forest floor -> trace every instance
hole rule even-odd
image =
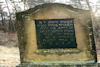
[[[19,50],[17,46],[18,42],[16,33],[5,33],[2,31],[0,31],[0,67],[16,67],[16,64],[17,66],[20,62]]]

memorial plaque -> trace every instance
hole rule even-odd
[[[69,5],[62,4],[56,3],[45,3],[47,4],[42,4],[28,10],[23,12],[18,12],[16,15],[17,22],[16,23],[17,30],[19,43],[20,55],[21,55],[20,57],[21,63],[19,67],[24,67],[22,66],[29,67],[33,67],[38,66],[40,67],[47,66],[56,67],[53,65],[56,65],[60,67],[66,66],[71,67],[77,67],[77,65],[86,65],[86,67],[88,67],[90,63],[91,64],[95,67],[97,67],[93,65],[98,63],[96,63],[96,57],[95,44],[93,39],[93,35],[91,17],[90,13],[91,14],[89,10],[86,10],[74,8]]]
[[[35,20],[36,28],[37,41],[37,45],[38,49],[50,49],[65,48],[77,48],[77,46],[75,34],[74,23],[73,19],[53,19],[51,20]]]

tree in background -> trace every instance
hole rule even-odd
[[[2,25],[5,26],[5,22],[7,26],[7,22],[4,21],[7,20],[9,21],[8,25],[9,26],[5,28],[9,28],[6,30],[11,31],[16,31],[15,26],[15,24],[16,20],[14,19],[16,19],[15,14],[17,12],[23,11],[28,9],[31,8],[32,8],[37,5],[45,3],[62,3],[66,4],[71,5],[76,8],[85,9],[87,10],[88,9],[92,10],[92,5],[90,5],[90,1],[88,0],[2,0],[5,1],[5,5],[6,5],[5,8],[3,8],[1,6],[2,11],[1,13],[2,15],[1,14],[2,21]],[[7,11],[6,9],[7,13],[7,14],[5,17],[2,13],[2,12],[6,12],[4,10],[6,7]],[[99,7],[95,8],[97,9],[96,12],[97,12]],[[99,5],[100,3],[100,0],[98,0]],[[97,6],[98,6],[98,5],[94,5]],[[1,5],[1,2],[0,4]],[[13,7],[10,7],[11,6]],[[6,17],[7,16],[7,19]]]

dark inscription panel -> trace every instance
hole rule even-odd
[[[37,43],[38,49],[50,49],[65,48],[76,48],[77,47],[75,35],[75,32],[73,19],[61,19],[53,20],[55,19],[51,20],[35,20],[36,31],[37,39]]]

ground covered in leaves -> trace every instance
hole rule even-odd
[[[19,50],[17,44],[18,46],[18,42],[16,33],[7,33],[9,32],[4,33],[3,31],[0,31],[0,67],[16,67],[16,64],[17,66],[20,62]]]

